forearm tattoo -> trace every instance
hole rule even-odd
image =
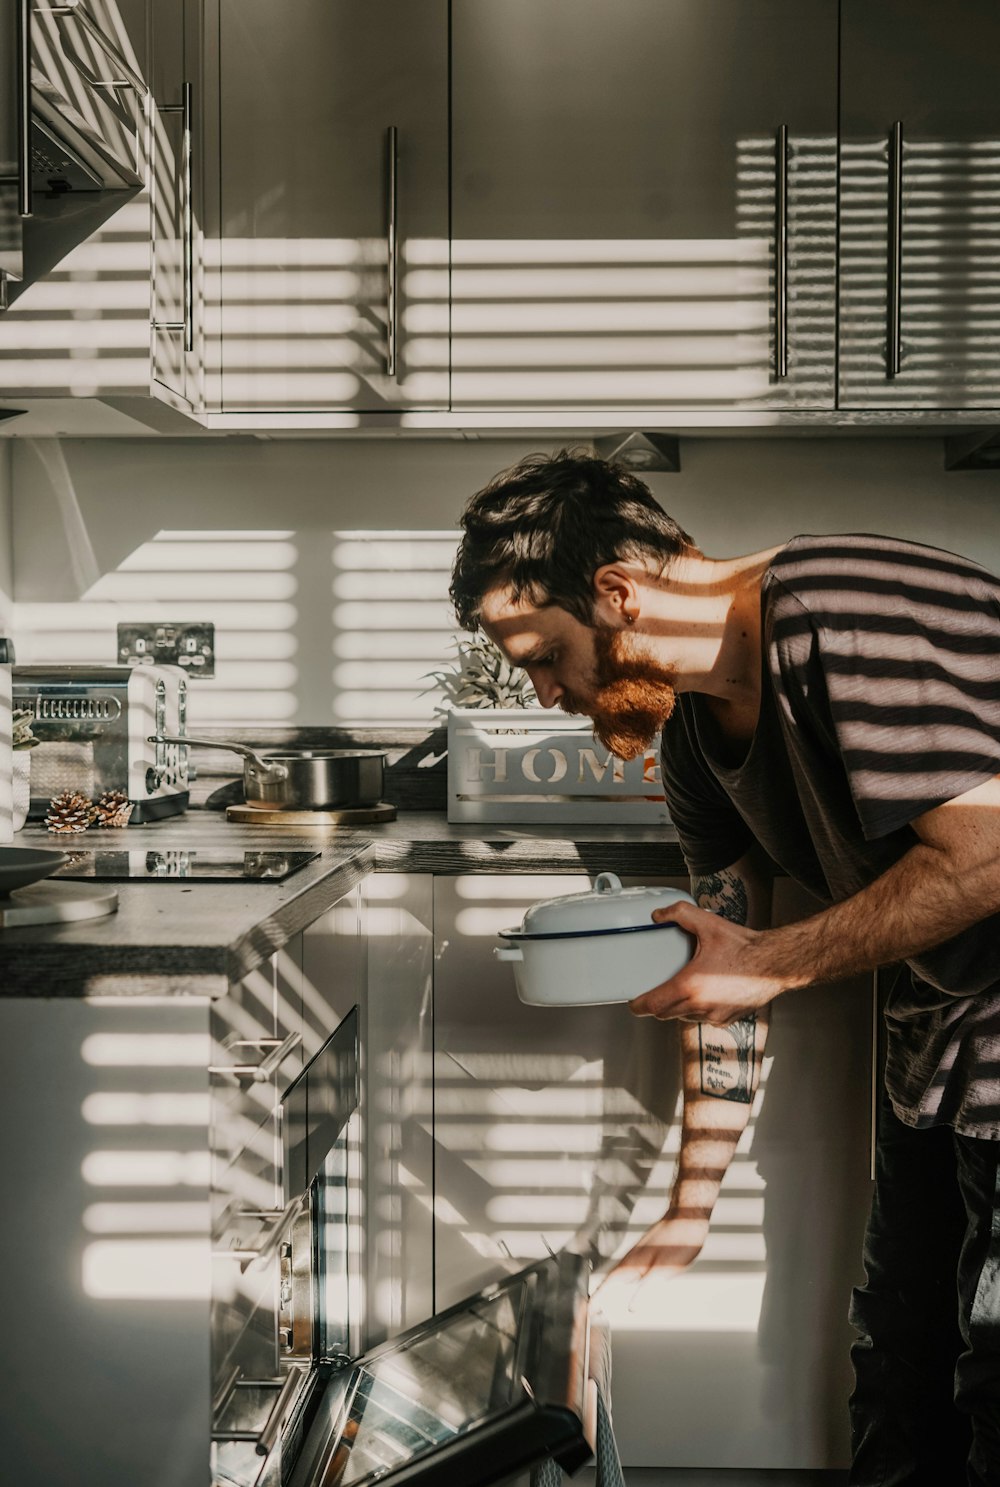
[[[702,1095],[748,1104],[752,1100],[755,1059],[756,1014],[751,1014],[723,1029],[699,1023],[700,1086]],[[744,880],[731,869],[694,878],[693,893],[699,905],[739,924],[746,924],[748,916],[748,896]]]

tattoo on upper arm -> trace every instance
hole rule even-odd
[[[752,1099],[756,1033],[756,1013],[723,1029],[699,1024],[700,1086],[702,1094],[748,1104]],[[743,878],[733,868],[698,876],[692,880],[693,895],[699,905],[737,923],[746,925],[748,917],[748,892]]]
[[[731,868],[719,872],[696,876],[693,880],[693,895],[699,905],[737,923],[746,925],[748,917],[748,896],[746,884],[741,876]]]

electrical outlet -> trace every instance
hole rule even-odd
[[[132,666],[147,664],[178,664],[192,677],[213,677],[215,673],[214,623],[160,621],[162,622],[121,624],[117,625],[118,659],[121,664]]]

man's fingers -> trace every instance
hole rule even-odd
[[[674,904],[653,910],[651,918],[658,923],[673,923],[691,933],[697,933],[698,921],[703,919],[707,912],[680,899]]]

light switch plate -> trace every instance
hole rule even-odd
[[[181,666],[191,678],[209,678],[215,676],[215,657],[214,624],[206,622],[180,622],[159,621],[144,623],[121,623],[117,625],[118,663],[132,666],[146,664],[169,664]]]

